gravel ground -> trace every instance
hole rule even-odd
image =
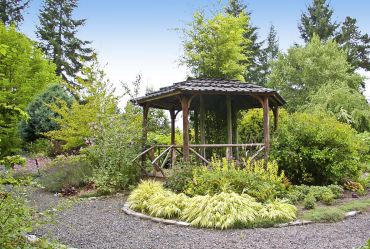
[[[370,212],[341,222],[330,224],[312,224],[304,226],[277,228],[230,230],[223,231],[180,227],[160,224],[125,215],[121,210],[125,200],[121,195],[99,199],[81,201],[69,209],[62,211],[57,218],[56,224],[47,226],[37,231],[38,236],[46,235],[57,239],[62,243],[78,248],[170,248],[297,248],[301,249],[324,248],[356,248],[364,244],[370,237]],[[55,201],[53,196],[36,191],[30,198],[37,197],[33,203],[45,207],[50,206],[50,201]]]

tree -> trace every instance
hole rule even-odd
[[[82,72],[87,78],[77,78],[77,83],[84,88],[80,91],[75,90],[74,94],[80,101],[74,100],[71,105],[62,100],[50,106],[52,111],[56,113],[58,117],[53,119],[61,129],[49,131],[43,134],[48,138],[64,142],[63,149],[75,149],[93,143],[95,138],[99,136],[102,129],[110,124],[111,119],[116,117],[117,113],[117,105],[118,99],[114,95],[114,89],[111,84],[106,78],[104,71],[100,69],[96,59],[91,66],[83,68]]]
[[[347,16],[341,27],[340,31],[337,35],[336,40],[347,53],[349,63],[353,66],[353,70],[360,68],[362,68],[366,70],[370,70],[370,38],[368,34],[362,34],[359,29],[357,25],[357,19],[353,18]]]
[[[319,37],[315,35],[308,44],[302,47],[296,46],[289,48],[287,54],[280,54],[275,62],[272,63],[272,71],[269,77],[269,86],[270,86],[280,91],[282,95],[287,101],[287,109],[291,111],[295,111],[310,101],[309,97],[313,94],[317,92],[319,88],[326,84],[333,84],[339,87],[343,84],[356,91],[359,91],[359,87],[363,79],[359,74],[352,72],[351,66],[347,61],[347,56],[345,52],[339,48],[336,42],[332,41],[325,43],[321,43]]]
[[[301,22],[298,26],[302,39],[307,43],[313,38],[314,34],[318,35],[322,41],[327,41],[333,38],[337,29],[339,26],[338,22],[332,21],[333,9],[330,8],[326,0],[313,0],[312,5],[309,5],[306,13],[302,13],[301,18]]]
[[[58,118],[58,115],[50,109],[50,105],[55,104],[60,101],[65,101],[69,107],[74,99],[70,95],[62,85],[54,85],[49,87],[45,92],[35,98],[27,107],[27,111],[29,118],[27,122],[21,122],[21,134],[23,139],[27,141],[34,141],[39,138],[43,137],[43,133],[50,131],[59,129],[59,125],[52,119]]]
[[[320,87],[317,92],[310,96],[310,103],[301,108],[311,112],[316,112],[318,111],[325,112],[334,117],[339,121],[350,125],[359,132],[370,131],[370,106],[363,94],[345,84],[329,83]]]
[[[267,84],[267,80],[271,72],[271,63],[277,59],[279,52],[279,42],[277,37],[277,33],[275,27],[271,24],[270,29],[268,36],[266,40],[267,44],[265,48],[261,51],[260,56],[260,64],[261,62],[260,71],[260,78],[259,85],[266,86]]]
[[[40,22],[40,26],[38,26],[36,34],[41,41],[41,46],[43,50],[53,61],[56,65],[56,73],[73,86],[76,87],[76,78],[79,72],[81,72],[84,62],[92,61],[93,55],[93,50],[87,46],[92,42],[88,41],[84,41],[76,37],[79,27],[85,25],[86,19],[73,19],[72,16],[74,10],[77,6],[77,0],[45,0],[45,1],[39,16]]]
[[[184,31],[185,38],[183,42],[184,46],[184,55],[181,60],[181,63],[187,66],[195,77],[206,77],[244,80],[244,73],[250,59],[244,54],[245,47],[249,45],[251,41],[244,37],[245,31],[245,26],[248,21],[248,17],[242,13],[236,17],[229,14],[217,14],[212,18],[207,20],[202,12],[195,12],[193,22],[189,24],[189,28]]]
[[[257,32],[258,28],[252,25],[248,20],[245,24],[245,31],[244,35],[245,39],[250,40],[249,44],[245,46],[244,51],[243,50],[245,56],[250,58],[249,62],[247,66],[246,71],[244,75],[246,82],[260,85],[264,85],[263,84],[265,78],[263,74],[262,69],[261,59],[262,55],[261,47],[264,42],[258,42],[258,36]],[[247,11],[247,6],[239,2],[239,0],[229,0],[229,5],[225,8],[225,12],[236,17],[243,13],[245,15],[250,19],[251,13]]]
[[[29,5],[30,0],[0,0],[0,18],[2,22],[4,25],[8,25],[12,24],[16,26],[23,21],[23,13],[24,11]]]
[[[60,82],[58,78],[55,74],[55,65],[44,58],[42,51],[38,49],[32,41],[24,35],[16,31],[13,26],[7,28],[0,22],[0,105],[10,107],[3,110],[11,108],[18,113],[21,111],[24,112],[28,103],[38,94],[43,91],[51,84]],[[0,137],[0,154],[3,156],[13,154],[19,149],[20,143],[20,138],[18,128],[19,118],[6,119],[10,115],[2,115],[0,118],[0,123],[5,122],[8,128],[2,130]]]

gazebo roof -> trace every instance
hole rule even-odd
[[[178,100],[178,96],[185,94],[191,96],[201,94],[206,95],[231,95],[235,102],[248,102],[249,104],[244,103],[244,107],[246,106],[249,108],[260,107],[260,104],[256,101],[255,97],[262,96],[269,96],[269,99],[272,106],[280,106],[285,103],[284,99],[274,90],[253,84],[250,84],[236,80],[213,79],[207,78],[201,79],[191,79],[181,82],[175,83],[170,86],[161,88],[157,91],[149,93],[144,96],[131,100],[140,105],[150,104],[152,107],[164,109],[180,109],[181,107]]]

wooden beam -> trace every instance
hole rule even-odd
[[[200,95],[200,123],[199,121],[200,125],[200,142],[201,144],[205,144],[206,143],[205,134],[205,109],[204,96],[202,95]],[[205,148],[203,148],[200,153],[204,158],[205,156]]]
[[[196,139],[194,139],[196,144],[199,144],[199,112],[200,111],[196,110],[194,112],[194,138]]]
[[[264,157],[265,161],[265,165],[267,165],[269,149],[270,147],[270,140],[269,121],[269,105],[268,96],[267,96],[263,98],[263,127],[264,141],[265,153]]]
[[[184,162],[189,162],[189,106],[188,104],[189,100],[188,96],[184,95],[181,97],[181,101],[183,120],[183,156]]]
[[[226,99],[227,115],[227,142],[228,144],[232,144],[233,143],[232,120],[232,110],[231,101],[231,97],[230,95],[226,95]],[[228,159],[232,159],[233,155],[231,146],[226,149],[226,156]]]
[[[232,108],[233,112],[232,111],[232,116],[233,134],[233,143],[237,144],[239,143],[238,138],[238,129],[237,120],[238,110],[234,108]],[[236,147],[234,151],[236,156],[236,159],[239,160],[239,147]]]
[[[202,156],[193,149],[191,147],[190,150],[191,151],[198,157],[206,164],[208,165],[209,163],[209,161]]]

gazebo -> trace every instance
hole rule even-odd
[[[270,141],[269,120],[269,110],[273,110],[274,122],[274,129],[278,124],[278,113],[279,107],[285,103],[284,99],[274,90],[260,86],[243,82],[236,80],[229,80],[205,78],[207,79],[191,79],[181,82],[175,83],[170,86],[161,88],[157,91],[149,93],[144,96],[131,100],[143,108],[142,138],[143,151],[134,160],[141,158],[145,161],[145,156],[148,155],[155,170],[159,171],[163,174],[162,168],[171,156],[171,163],[174,164],[176,157],[176,153],[181,153],[185,162],[188,162],[190,153],[192,153],[206,164],[210,163],[206,157],[205,148],[226,148],[226,158],[233,159],[233,148],[247,147],[256,148],[256,154],[252,155],[253,159],[259,153],[264,151],[265,162],[267,161],[269,150]],[[236,120],[237,114],[240,110],[246,110],[251,108],[263,108],[263,140],[259,143],[254,143],[244,144],[237,141],[237,124]],[[149,108],[156,108],[168,110],[171,118],[171,145],[155,145],[147,146],[147,121]],[[212,110],[221,114],[221,118],[224,124],[226,120],[226,143],[206,143],[205,125],[206,114],[208,110]],[[176,116],[182,110],[183,138],[183,144],[175,144],[175,124]],[[193,110],[195,136],[197,143],[190,144],[189,137],[189,113]],[[165,148],[156,158],[154,155],[154,147]],[[159,164],[161,158],[164,158],[161,164]]]

